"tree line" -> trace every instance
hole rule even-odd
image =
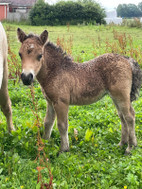
[[[142,17],[142,2],[140,2],[137,6],[134,4],[119,4],[117,8],[117,15],[121,17],[129,18],[136,17]]]
[[[75,25],[81,23],[79,24],[86,23],[84,24],[90,23],[94,24],[98,23],[100,24],[105,23],[104,19],[105,15],[105,10],[97,3],[93,0],[89,0],[67,1],[61,1],[57,3],[54,5],[50,5],[42,0],[38,0],[37,2],[31,10],[30,13],[29,18],[32,25],[63,25],[70,24]]]

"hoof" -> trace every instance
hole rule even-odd
[[[133,147],[137,147],[137,141],[135,139],[131,145]]]
[[[61,150],[57,153],[57,157],[61,154],[65,152],[69,152],[69,149],[63,151]]]
[[[128,156],[126,155],[131,155],[131,150],[132,149],[128,148],[125,150],[125,154],[123,155]]]
[[[138,145],[131,145],[133,146],[128,146],[125,152],[125,155],[130,155],[131,154],[131,150],[132,150]]]
[[[133,137],[129,142],[129,146],[132,147],[136,147],[137,145],[137,141],[136,137]]]
[[[47,135],[43,134],[42,138],[45,140],[49,140],[49,137]]]
[[[129,151],[130,152],[126,151],[125,151],[124,155],[126,156],[131,155],[131,152]]]
[[[16,131],[16,129],[14,127],[13,125],[13,127],[8,129],[8,132],[11,133],[12,131]]]
[[[120,141],[118,144],[119,147],[122,147],[128,143],[124,141]]]

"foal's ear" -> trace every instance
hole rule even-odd
[[[23,41],[27,39],[27,35],[19,28],[18,27],[17,32],[18,38],[21,43],[23,43]]]
[[[42,43],[43,46],[46,42],[48,38],[48,31],[46,30],[42,32],[39,38],[40,38],[40,40]]]

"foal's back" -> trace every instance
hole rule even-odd
[[[99,56],[99,57],[87,62],[81,64],[73,63],[68,66],[67,67],[65,71],[65,68],[60,76],[59,74],[60,80],[57,81],[61,83],[61,85],[59,84],[61,88],[63,98],[65,95],[67,98],[67,90],[69,94],[68,98],[71,101],[68,103],[78,105],[90,104],[98,100],[103,97],[106,93],[109,93],[112,97],[114,93],[114,91],[117,92],[122,91],[122,88],[126,90],[129,95],[130,93],[132,82],[132,70],[130,65],[127,59],[126,58],[116,54],[105,54],[101,56]],[[63,80],[66,81],[63,85]]]

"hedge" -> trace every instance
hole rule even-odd
[[[50,5],[41,1],[38,1],[32,9],[31,9],[29,17],[30,21],[32,25],[64,25],[69,24],[73,25],[85,23],[85,24],[90,23],[94,24],[97,23],[101,24],[104,23],[105,12],[103,8],[97,3],[91,0],[88,0],[84,2],[80,1],[75,2],[73,1],[61,1],[57,3],[54,5]]]

